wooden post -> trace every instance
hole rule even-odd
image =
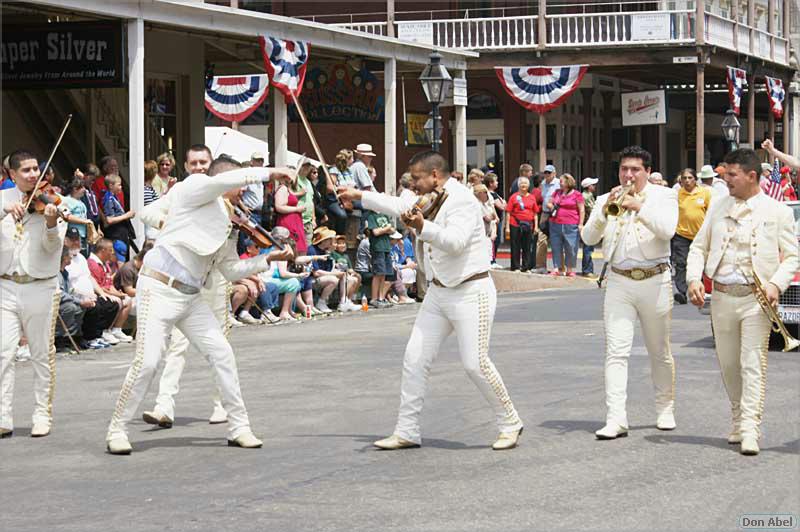
[[[272,90],[272,100],[271,104],[272,108],[273,118],[272,132],[273,144],[268,147],[273,151],[273,160],[275,166],[286,166],[288,158],[287,156],[288,148],[288,112],[283,93],[277,90]]]
[[[387,0],[387,37],[395,37],[395,26],[394,28],[395,20],[395,0]]]
[[[145,140],[145,82],[144,61],[145,49],[144,22],[143,17],[127,21],[128,49],[128,105],[129,127],[129,176],[130,196],[127,201],[130,209],[138,213],[144,208],[144,166]],[[141,245],[144,241],[144,228],[140,217],[135,217],[131,220],[137,237],[137,245]]]
[[[775,119],[771,109],[768,112],[768,138],[772,139],[775,143]]]
[[[537,16],[538,38],[538,43],[537,50],[543,50],[546,48],[547,40],[546,20],[547,0],[539,0],[538,14]]]
[[[696,20],[696,41],[697,45],[705,45],[705,0],[696,0],[696,14],[695,12]]]
[[[231,124],[231,129],[237,131],[239,130],[239,122],[236,121],[232,121]]]
[[[775,19],[774,15],[775,11],[775,0],[768,0],[767,21],[767,30],[769,35],[770,43],[770,58],[774,61],[775,53]],[[785,15],[790,14],[787,11]]]
[[[749,33],[749,52],[752,56],[755,48],[754,46],[755,36],[756,38],[754,24],[755,26],[755,0],[748,0],[747,24],[750,28]]]
[[[733,20],[733,44],[734,50],[738,51],[739,49],[738,28],[739,30],[739,0],[732,0],[731,7],[731,17]]]
[[[397,177],[397,85],[396,80],[397,60],[393,58],[384,60],[384,89],[385,93],[384,120],[384,192],[393,195],[396,189]]]
[[[545,115],[542,113],[538,115],[539,146],[538,152],[539,156],[539,170],[542,171],[547,164],[546,151],[547,144],[546,121]]]
[[[97,114],[95,110],[95,104],[94,100],[95,96],[94,89],[90,88],[86,90],[86,107],[85,118],[87,126],[86,131],[87,160],[92,161],[96,160],[96,120]]]
[[[700,169],[704,164],[704,149],[705,145],[704,140],[704,92],[705,78],[704,74],[705,64],[700,63],[696,67],[696,155],[695,168]]]
[[[748,108],[747,115],[748,141],[753,149],[757,148],[755,144],[755,102],[756,98],[755,87],[755,71],[750,76],[748,83]]]
[[[594,90],[593,88],[584,88],[580,90],[583,98],[584,124],[583,125],[583,175],[581,176],[575,176],[579,183],[584,176],[592,176],[593,141],[592,118],[592,105]]]
[[[453,137],[454,147],[453,151],[454,155],[454,169],[462,173],[466,179],[467,173],[467,105],[454,105],[454,109],[455,129]],[[455,78],[464,79],[466,74],[464,70],[457,70]]]
[[[790,150],[790,122],[789,118],[792,101],[792,96],[787,89],[786,96],[783,103],[783,114],[782,118],[783,132],[783,144],[782,151],[791,154],[797,153]],[[784,82],[784,86],[788,89],[789,84],[785,79]]]

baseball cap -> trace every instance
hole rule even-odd
[[[581,188],[585,188],[591,185],[594,185],[599,182],[599,178],[597,178],[589,177],[585,178],[581,181]]]
[[[390,235],[389,238],[392,240],[402,239],[404,237],[398,232],[396,231]]]
[[[128,247],[123,241],[119,240],[115,240],[113,245],[116,256],[118,261],[122,262],[126,261]]]
[[[265,157],[263,153],[261,152],[253,152],[251,155],[250,159],[253,160],[265,160]]]
[[[761,170],[763,171],[767,171],[772,169],[772,166],[768,163],[761,163]]]
[[[549,164],[545,166],[544,171],[547,172],[555,173],[556,171],[555,165]]]
[[[67,230],[66,234],[66,238],[75,239],[80,239],[80,234],[77,228],[73,227]]]

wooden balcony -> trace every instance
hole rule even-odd
[[[546,14],[544,27],[546,32],[545,49],[567,49],[638,47],[693,46],[699,43],[697,32],[697,14],[695,10],[658,10],[652,11]],[[395,21],[395,35],[402,39],[411,38],[439,47],[478,51],[504,51],[540,49],[538,15],[514,15],[477,18],[437,18]],[[789,65],[789,43],[786,39],[714,14],[705,12],[704,38],[705,44],[717,46],[783,65]],[[332,24],[340,27],[384,36],[388,34],[387,22],[347,22]]]

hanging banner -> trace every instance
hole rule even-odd
[[[743,69],[727,66],[727,82],[731,107],[737,117],[740,112],[740,105],[744,89],[747,85],[747,80],[746,73]]]
[[[292,103],[292,95],[299,97],[303,86],[310,49],[309,43],[298,41],[287,41],[274,38],[268,35],[261,35],[259,39],[265,66],[273,86],[285,95],[286,103]]]
[[[666,101],[665,90],[659,90],[624,93],[621,94],[621,101],[622,123],[623,127],[646,125],[666,124]]]
[[[588,68],[588,65],[572,65],[570,66],[542,66],[520,67],[495,67],[496,74],[506,92],[516,101],[525,108],[540,114],[559,106],[577,89]]]
[[[354,123],[384,123],[384,95],[383,84],[374,74],[363,68],[358,71],[343,63],[315,67],[307,72],[299,100],[309,120],[313,122]],[[288,107],[290,121],[300,120],[294,105]]]
[[[776,119],[781,119],[783,114],[783,103],[785,100],[785,92],[782,80],[765,76],[767,88],[767,94],[768,94],[771,106],[771,111]]]
[[[266,74],[258,75],[232,76],[216,76],[208,79],[205,94],[205,106],[212,113],[223,120],[241,122],[253,113],[264,101],[268,93],[269,80]]]

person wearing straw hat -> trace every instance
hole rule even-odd
[[[772,323],[757,301],[754,276],[761,281],[768,304],[777,305],[781,293],[788,288],[800,265],[794,217],[791,209],[762,192],[758,183],[759,161],[756,152],[750,149],[739,149],[726,154],[726,178],[731,194],[713,205],[689,250],[687,268],[688,292],[691,302],[698,307],[703,307],[705,294],[702,274],[713,280],[711,314],[716,350],[725,389],[730,400],[733,428],[727,440],[731,444],[740,444],[741,455],[757,455],[760,450],[758,445],[765,398],[768,342]]]
[[[697,175],[697,180],[699,183],[700,187],[710,189],[712,194],[712,200],[718,198],[723,197],[728,195],[728,189],[726,184],[719,176],[718,172],[710,165],[703,165]]]
[[[371,164],[373,159],[376,155],[372,150],[372,146],[366,143],[362,143],[357,145],[354,151],[356,159],[354,163],[350,166],[350,171],[354,178],[358,189],[364,190],[375,191],[374,184],[368,170]]]
[[[393,435],[373,443],[379,449],[394,450],[419,447],[421,443],[420,421],[430,367],[445,339],[455,331],[462,363],[468,375],[492,408],[499,434],[492,447],[495,451],[511,449],[517,446],[523,425],[500,375],[489,357],[489,341],[496,304],[496,290],[489,274],[491,255],[478,201],[467,187],[450,177],[449,163],[438,152],[429,151],[416,154],[408,163],[417,195],[437,193],[443,200],[436,211],[426,218],[415,208],[416,202],[389,195],[343,188],[339,195],[344,199],[361,200],[366,208],[404,219],[406,226],[416,230],[420,262],[432,284],[423,301],[406,348],[401,387],[401,403]]]
[[[340,293],[340,302],[339,311],[352,311],[361,309],[347,298],[347,272],[336,268],[335,262],[330,256],[330,252],[333,248],[336,232],[326,228],[314,236],[309,254],[320,257],[313,262],[312,274],[317,285],[320,293],[316,307],[323,312],[330,314],[331,310],[327,303],[330,296],[338,285]]]

